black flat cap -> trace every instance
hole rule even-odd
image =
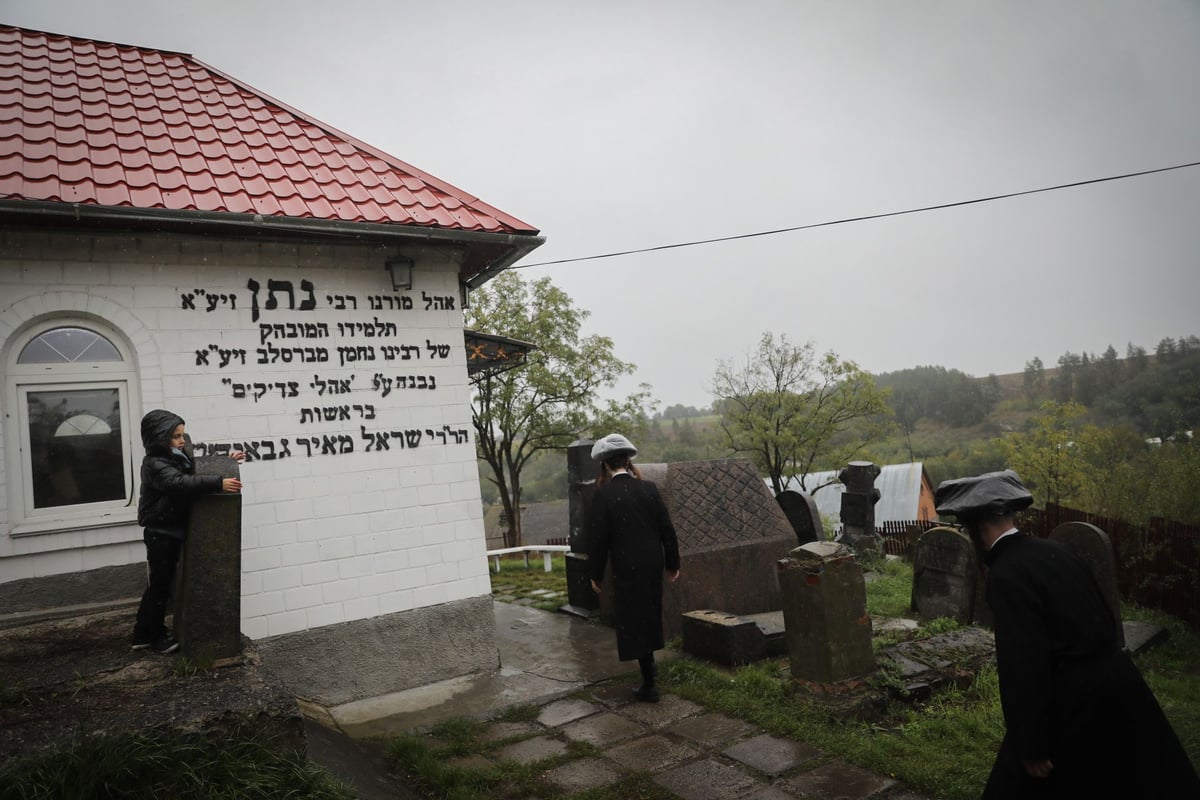
[[[1017,475],[1011,469],[974,476],[944,481],[938,487],[935,494],[936,509],[939,514],[956,516],[960,518],[972,518],[1019,511],[1029,507],[1034,500]]]

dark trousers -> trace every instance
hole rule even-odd
[[[153,641],[165,632],[164,618],[181,552],[182,541],[171,536],[146,530],[144,535],[149,571],[149,581],[138,608],[133,639],[138,642]]]

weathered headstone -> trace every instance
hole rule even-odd
[[[844,543],[860,556],[880,556],[883,552],[883,541],[876,531],[874,507],[880,497],[880,491],[873,486],[881,468],[869,461],[852,461],[838,475],[845,488],[842,494],[840,517],[843,529],[837,540]]]
[[[174,622],[183,655],[200,664],[210,664],[237,657],[241,652],[240,609],[241,587],[241,494],[222,493],[197,496],[192,504],[183,558],[182,575]],[[195,458],[196,474],[235,478],[239,477],[239,464],[227,455]]]
[[[912,607],[923,621],[944,617],[949,617],[964,625],[971,623],[974,617],[976,587],[979,573],[975,546],[967,536],[950,527],[937,527],[925,532],[917,542],[913,559]]]
[[[600,468],[591,458],[592,440],[584,439],[573,442],[567,449],[569,543],[571,550],[565,555],[568,603],[562,610],[586,617],[593,616],[601,603],[590,584],[587,561],[587,517],[590,509],[595,479]]]
[[[815,501],[809,494],[797,490],[787,489],[777,495],[776,499],[796,534],[799,546],[814,541],[821,541],[825,539],[821,517]]]
[[[727,459],[721,460],[637,465],[644,478],[657,484],[677,532],[681,561],[681,579],[675,584],[664,582],[663,607],[663,635],[669,639],[681,633],[682,613],[699,609],[714,609],[740,615],[780,610],[781,604],[774,564],[794,546],[795,536],[784,514],[749,459]],[[613,581],[605,580],[600,618],[608,624],[611,620]]]
[[[1117,582],[1115,558],[1110,539],[1104,531],[1092,524],[1081,522],[1067,522],[1056,527],[1049,533],[1049,538],[1063,543],[1081,558],[1092,573],[1108,607],[1113,616],[1118,645],[1124,648],[1125,640],[1120,611],[1120,597]]]
[[[874,669],[870,617],[866,609],[866,590],[862,570],[848,546],[833,542],[814,542],[794,549],[776,564],[782,595],[787,644],[793,677],[816,682],[835,682],[867,674]]]

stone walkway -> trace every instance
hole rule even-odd
[[[792,800],[797,797],[818,800],[926,800],[890,779],[853,766],[808,744],[775,737],[752,724],[712,712],[678,696],[667,694],[656,704],[634,702],[630,685],[619,681],[592,688],[575,697],[553,701],[541,707],[536,721],[487,723],[482,740],[495,743],[482,754],[468,756],[451,763],[464,768],[483,768],[508,759],[525,765],[564,756],[571,741],[590,744],[602,751],[599,756],[579,757],[548,769],[543,779],[567,795],[612,784],[631,772],[649,773],[658,785],[682,800]]]

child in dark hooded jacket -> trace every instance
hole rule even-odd
[[[222,478],[216,475],[196,475],[194,465],[188,454],[184,419],[169,411],[156,409],[146,414],[141,421],[141,435],[146,452],[141,469],[141,486],[138,507],[138,524],[143,526],[150,580],[138,608],[131,649],[137,650],[149,648],[160,653],[173,653],[179,646],[164,624],[166,608],[187,529],[192,497],[219,492],[237,493],[243,486],[237,478]],[[239,462],[245,459],[243,453],[235,451],[229,454]]]

